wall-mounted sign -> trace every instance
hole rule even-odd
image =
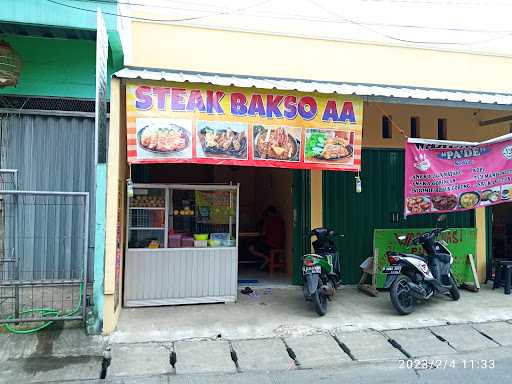
[[[267,167],[344,170],[355,171],[360,170],[363,108],[362,97],[318,93],[308,94],[300,92],[223,87],[205,84],[149,82],[128,82],[127,87],[127,160],[132,163],[186,163],[243,165]]]
[[[409,139],[406,145],[405,162],[405,215],[442,212],[450,212],[469,209],[512,201],[512,133],[498,138],[481,143],[471,143],[416,139]]]
[[[423,250],[421,246],[412,244],[412,239],[431,229],[425,228],[414,228],[410,229],[398,228],[396,229],[374,229],[373,247],[379,250],[378,263],[377,288],[383,288],[386,277],[382,272],[383,268],[389,265],[386,254],[387,251],[391,251],[422,254]],[[454,228],[442,233],[439,238],[446,242],[449,249],[452,253],[454,260],[451,271],[456,281],[461,284],[465,282],[473,281],[472,270],[467,258],[468,253],[476,256],[476,228]],[[405,236],[405,239],[400,239],[401,236]]]

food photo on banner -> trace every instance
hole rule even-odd
[[[363,114],[363,99],[357,96],[332,94],[306,93],[295,91],[252,89],[205,84],[134,81],[127,84],[127,150],[129,163],[178,163],[215,164],[306,169],[324,169],[356,172],[360,170]]]
[[[405,215],[429,213],[460,211],[502,203],[510,202],[512,197],[512,133],[479,143],[408,138],[406,145],[405,158]]]

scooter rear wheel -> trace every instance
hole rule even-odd
[[[327,311],[327,297],[323,294],[321,293],[319,289],[318,288],[312,296],[312,299],[314,307],[315,310],[318,315],[321,316],[325,315]]]
[[[460,293],[459,291],[456,283],[452,276],[450,276],[451,286],[450,291],[450,295],[453,300],[456,301],[460,299]]]
[[[400,274],[393,283],[390,289],[390,298],[393,306],[400,315],[407,315],[411,313],[415,310],[416,306],[416,299],[412,295],[410,291],[409,284],[411,280],[408,276]]]

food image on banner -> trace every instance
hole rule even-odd
[[[504,185],[501,190],[501,200],[506,201],[508,201],[512,196],[511,197],[512,189],[512,185]]]
[[[197,131],[196,152],[198,158],[238,159],[248,160],[248,125],[241,123],[212,121],[197,121]]]
[[[253,158],[256,160],[270,160],[298,162],[300,160],[301,136],[301,128],[282,126],[273,126],[253,125]]]
[[[494,187],[479,192],[480,200],[482,205],[487,205],[495,203],[501,200],[501,188],[499,187]]]
[[[142,159],[165,158],[169,157],[190,159],[192,156],[192,131],[191,122],[187,120],[183,120],[162,118],[138,118],[136,121],[136,131],[137,157]]]
[[[457,195],[453,194],[442,194],[440,195],[436,195],[431,197],[432,211],[449,211],[453,210],[457,207],[458,203],[458,199]]]
[[[441,212],[451,212],[478,208],[511,201],[512,179],[512,133],[482,143],[460,142],[420,139],[409,139],[406,145],[405,164],[405,205],[404,210],[406,215],[415,214]]]
[[[305,154],[304,156],[305,162],[321,162],[344,163],[344,164],[353,163],[354,158],[353,157],[354,151],[353,147],[354,143],[354,133],[352,132],[328,129],[307,129],[305,137]]]
[[[411,197],[407,198],[406,203],[407,212],[411,214],[425,213],[430,211],[432,205],[429,197],[425,196],[414,196],[416,197]]]

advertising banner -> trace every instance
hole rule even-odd
[[[374,229],[374,248],[378,248],[378,263],[377,288],[383,288],[385,283],[386,275],[381,272],[389,264],[386,254],[387,251],[392,251],[408,253],[416,253],[421,254],[423,251],[420,245],[413,246],[411,243],[414,238],[432,229],[426,228],[399,228],[395,229]],[[473,281],[472,271],[467,256],[469,254],[476,256],[476,228],[454,228],[440,234],[439,238],[443,240],[448,244],[448,248],[452,253],[454,260],[452,267],[452,273],[456,282],[460,284]],[[399,239],[400,236],[407,236],[403,241]]]
[[[495,139],[480,143],[440,141],[436,140],[408,139],[405,156],[405,215],[442,212],[451,212],[507,202],[512,198],[512,133]]]
[[[126,90],[127,110],[127,155],[129,163],[183,163],[245,165],[249,166],[360,171],[363,109],[362,97],[333,94],[305,93],[293,91],[265,90],[253,88],[224,87],[208,84],[147,82],[128,82]]]

